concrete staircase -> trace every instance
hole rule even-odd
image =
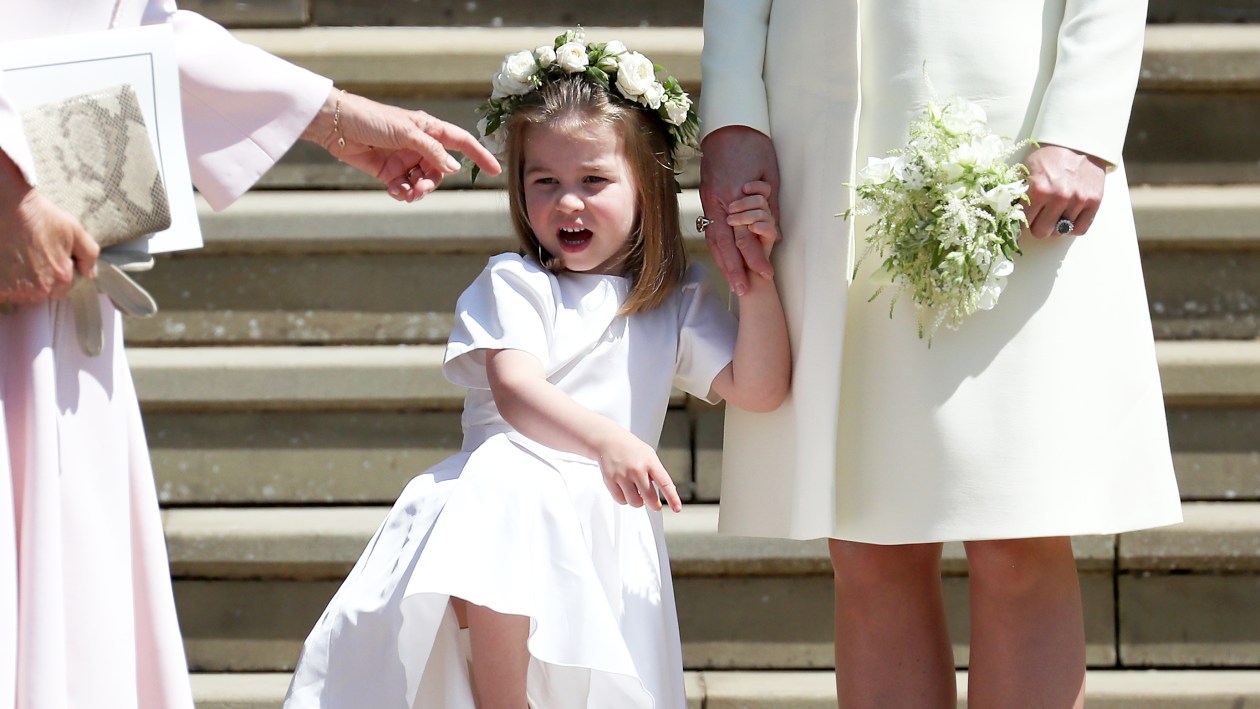
[[[367,180],[307,146],[298,146],[247,196],[223,214],[202,211],[207,248],[164,258],[144,280],[164,309],[156,319],[128,323],[130,357],[141,398],[164,512],[177,598],[199,709],[259,709],[278,706],[301,641],[406,480],[459,448],[460,391],[440,377],[440,359],[455,299],[492,253],[513,248],[501,182],[451,179],[445,189],[414,205],[396,205]],[[1169,529],[1076,540],[1086,608],[1090,707],[1260,707],[1260,137],[1260,24],[1260,13],[1249,0],[1152,1],[1143,75],[1126,150],[1144,262],[1186,523]],[[589,31],[592,36],[617,36],[666,65],[692,90],[698,92],[701,1],[583,4],[555,0],[399,3],[334,0],[185,0],[180,3],[235,26],[240,37],[332,77],[351,90],[424,109],[467,126],[504,51],[551,40],[556,27],[518,27],[537,20],[618,29]],[[831,582],[824,544],[729,538],[716,535],[722,412],[678,396],[667,420],[661,455],[689,502],[684,514],[667,517],[692,707],[835,707],[831,673]],[[946,550],[946,595],[962,688],[967,660],[966,564],[959,546]],[[695,166],[683,178],[684,225],[698,213]],[[693,257],[707,262],[702,241],[691,240]]]

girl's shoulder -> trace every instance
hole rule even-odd
[[[535,261],[515,252],[504,252],[490,257],[484,269],[484,273],[514,275],[531,280],[544,281],[555,281],[555,275],[543,268]]]
[[[514,252],[507,252],[491,256],[481,273],[468,288],[468,292],[488,289],[495,290],[502,288],[549,297],[556,291],[557,279],[555,275],[543,268],[534,261]]]

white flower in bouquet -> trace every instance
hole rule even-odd
[[[882,259],[872,278],[877,288],[872,301],[885,289],[894,290],[893,306],[901,295],[910,295],[917,313],[920,337],[930,336],[942,325],[954,330],[975,311],[994,308],[1014,268],[1013,257],[1020,252],[1018,238],[1025,221],[1023,203],[1027,201],[1026,167],[1007,161],[1029,141],[1017,143],[989,133],[983,108],[964,99],[952,99],[941,106],[932,101],[910,127],[910,144],[884,158],[871,157],[858,175],[855,206],[841,216],[870,215],[874,218],[867,228],[864,258],[873,253]]]
[[[958,97],[952,97],[942,108],[933,111],[931,106],[928,111],[929,116],[939,120],[942,127],[951,134],[958,136],[980,132],[985,132],[987,123],[987,114],[982,107],[977,104]]]
[[[869,157],[867,166],[862,169],[859,173],[859,177],[864,183],[872,185],[882,184],[893,177],[894,164],[901,158],[897,157],[882,158]]]

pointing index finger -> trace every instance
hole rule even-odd
[[[496,158],[469,132],[455,125],[430,117],[431,124],[427,126],[421,126],[425,133],[435,141],[444,147],[464,154],[486,173],[494,176],[501,172],[501,168]],[[439,160],[435,164],[443,164]]]

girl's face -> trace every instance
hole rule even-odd
[[[544,248],[561,261],[570,271],[622,275],[626,257],[631,247],[630,236],[638,217],[637,185],[628,161],[623,156],[623,140],[612,126],[596,125],[567,130],[558,130],[547,126],[530,125],[524,137],[523,189],[530,226]]]

